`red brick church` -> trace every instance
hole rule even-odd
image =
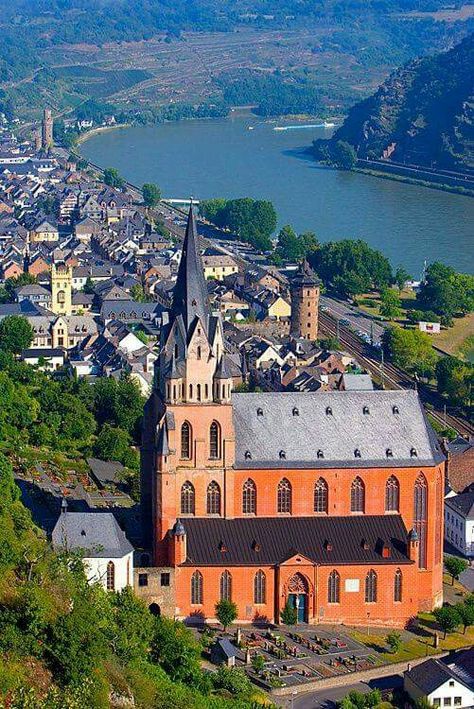
[[[191,209],[170,313],[163,323],[160,354],[154,390],[146,406],[142,450],[142,513],[146,546],[153,549],[153,565],[172,574],[171,605],[174,616],[183,619],[214,619],[216,602],[223,597],[237,602],[240,622],[264,618],[277,623],[287,600],[298,609],[299,622],[404,625],[413,615],[442,603],[443,475],[444,458],[415,391],[371,391],[315,393],[232,393],[231,363],[220,317],[209,308],[194,216]]]

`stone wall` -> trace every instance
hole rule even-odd
[[[136,567],[134,570],[134,592],[140,598],[150,607],[154,604],[152,611],[157,615],[163,615],[172,618],[175,616],[175,569],[170,567]],[[169,585],[163,585],[163,581],[169,581]]]

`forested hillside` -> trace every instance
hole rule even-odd
[[[474,170],[474,34],[471,34],[450,51],[412,61],[393,73],[374,95],[358,103],[351,109],[347,118],[330,141],[316,141],[315,146],[316,156],[323,159],[331,156],[339,141],[347,142],[354,147],[359,158],[380,158],[384,155],[392,160],[457,170]]]
[[[249,709],[260,694],[241,671],[224,668],[211,676],[201,668],[201,656],[207,636],[197,637],[181,623],[151,615],[145,604],[128,588],[119,593],[107,593],[100,584],[87,584],[80,555],[55,552],[22,503],[13,475],[53,464],[59,476],[61,460],[67,470],[84,470],[84,455],[119,458],[128,468],[127,476],[136,482],[137,450],[131,443],[138,436],[144,400],[131,380],[101,379],[93,386],[39,370],[15,358],[20,349],[31,342],[31,328],[25,319],[13,315],[0,323],[0,709],[105,709],[134,706],[138,709]],[[37,500],[42,496],[35,492],[29,499]]]
[[[329,110],[343,111],[358,97],[366,95],[395,66],[415,56],[449,47],[474,28],[474,16],[455,7],[448,19],[439,20],[435,12],[444,6],[444,0],[370,0],[361,6],[359,0],[287,0],[277,3],[270,0],[79,0],[14,0],[3,5],[0,23],[0,110],[28,117],[47,103],[57,112],[67,111],[89,99],[106,100],[120,109],[139,107],[141,111],[170,103],[206,104],[201,113],[215,116],[214,104],[222,102],[227,93],[226,106],[242,95],[251,94],[262,115],[320,111],[321,103]],[[216,53],[210,38],[257,30],[261,43],[241,43],[238,61],[218,39]],[[257,70],[249,87],[249,75],[233,76],[230,87],[227,70]],[[190,33],[208,33],[203,45],[190,43]],[[177,56],[162,49],[174,41]],[[267,96],[266,80],[274,82]],[[158,42],[151,49],[144,41]],[[191,56],[193,66],[185,66]]]

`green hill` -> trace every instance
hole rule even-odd
[[[331,158],[337,141],[345,141],[354,147],[359,158],[379,159],[384,156],[394,161],[466,171],[474,168],[474,33],[470,35],[449,51],[411,61],[393,73],[372,96],[356,104],[350,111],[345,121],[329,141],[314,141],[316,158]]]

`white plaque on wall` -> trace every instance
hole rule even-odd
[[[345,582],[345,591],[348,592],[358,592],[359,590],[359,579],[346,579]]]

